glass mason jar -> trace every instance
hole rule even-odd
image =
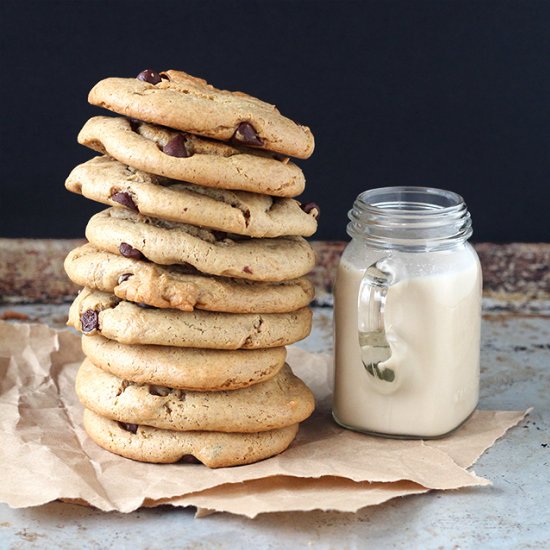
[[[340,425],[357,431],[393,437],[432,438],[444,436],[462,424],[476,408],[479,394],[479,366],[482,276],[477,254],[467,240],[472,234],[471,217],[461,196],[449,191],[419,187],[389,187],[365,191],[358,196],[349,215],[348,234],[353,238],[344,251],[338,269],[334,293],[335,357],[333,416]]]

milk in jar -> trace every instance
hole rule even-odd
[[[354,239],[346,249],[339,265],[335,287],[335,381],[333,403],[333,417],[343,426],[360,431],[396,437],[430,438],[445,435],[460,425],[474,410],[478,402],[481,301],[481,270],[475,250],[466,242],[471,233],[471,220],[462,199],[454,193],[426,188],[401,187],[369,191],[359,196],[350,214],[351,222],[347,229]]]

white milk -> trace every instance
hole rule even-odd
[[[467,244],[463,254],[438,254],[427,275],[398,275],[397,282],[388,288],[383,315],[383,331],[360,334],[358,328],[358,291],[364,272],[343,258],[339,266],[335,291],[335,381],[333,411],[336,419],[340,424],[357,430],[397,436],[434,437],[446,434],[461,424],[475,410],[479,392],[479,372],[481,271],[475,254]]]

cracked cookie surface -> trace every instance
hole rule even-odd
[[[71,280],[78,285],[114,294],[119,298],[160,308],[172,308],[188,311],[199,309],[214,311],[240,313],[273,313],[294,311],[308,305],[314,297],[314,288],[311,282],[305,277],[293,280],[273,283],[253,282],[242,279],[234,279],[190,273],[184,268],[180,269],[177,265],[165,267],[98,250],[89,243],[71,251],[64,262],[65,270]]]
[[[96,367],[89,359],[85,359],[78,371],[75,384],[77,395],[84,406],[98,414],[120,422],[180,431],[214,431],[247,433],[278,429],[298,423],[310,416],[314,408],[314,396],[305,384],[293,374],[289,366],[285,365],[272,379],[245,388],[225,391],[187,391],[154,385],[142,385],[121,379]]]
[[[235,139],[247,139],[238,127],[243,123],[252,126],[252,139],[247,140],[256,146],[290,156],[308,158],[314,150],[314,138],[309,128],[296,123],[281,114],[275,106],[243,93],[217,89],[204,80],[190,75],[182,71],[169,70],[159,74],[163,77],[156,84],[135,78],[107,78],[96,84],[90,92],[88,99],[90,103],[130,117],[154,123],[224,141]]]
[[[135,433],[124,428],[120,423],[101,416],[85,408],[83,419],[86,431],[93,441],[101,447],[115,454],[138,461],[154,463],[172,463],[194,457],[205,465],[211,468],[227,467],[248,464],[279,454],[288,448],[298,432],[298,424],[276,430],[252,433],[194,432],[182,432],[153,428],[145,426],[135,426]],[[190,468],[197,467],[192,465],[185,465]]]
[[[84,353],[97,367],[118,377],[141,384],[150,384],[185,390],[206,391],[232,390],[246,387],[270,379],[283,367],[286,356],[286,349],[282,347],[252,350],[220,350],[187,348],[151,345],[125,345],[98,335],[82,337],[82,348]]]
[[[184,136],[170,129],[143,123],[133,124],[125,118],[111,117],[93,117],[85,123],[78,136],[79,143],[103,154],[107,154],[123,163],[143,171],[165,177],[210,187],[238,190],[283,197],[295,197],[304,191],[305,179],[302,171],[297,165],[284,159],[280,160],[268,153],[207,140],[190,134]],[[177,154],[185,156],[174,156],[165,152],[169,143],[179,139],[182,152]]]
[[[161,265],[183,264],[190,265],[202,273],[258,281],[281,281],[299,278],[307,274],[315,265],[315,255],[312,248],[306,240],[301,237],[282,237],[271,239],[259,239],[241,238],[185,224],[180,224],[143,216],[125,209],[109,208],[93,216],[89,221],[86,228],[86,238],[98,249],[135,258],[146,259]]]
[[[143,308],[129,302],[123,301],[113,295],[91,290],[84,288],[70,307],[68,324],[84,334],[100,334],[107,338],[126,344],[146,344],[213,349],[255,349],[285,346],[305,338],[311,330],[312,313],[308,307],[289,313],[250,314],[209,312],[197,310],[190,313],[172,309],[159,309]]]
[[[126,207],[145,215],[171,221],[185,223],[253,237],[275,237],[287,235],[311,236],[317,229],[317,209],[306,213],[295,200],[242,191],[233,191],[195,185],[150,174],[123,164],[107,156],[99,156],[75,167],[64,184],[68,190],[109,206]]]

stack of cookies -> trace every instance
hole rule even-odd
[[[110,206],[90,219],[86,229],[88,243],[70,252],[64,265],[71,280],[84,287],[70,308],[69,324],[84,334],[82,345],[86,357],[77,374],[76,391],[84,407],[84,426],[95,443],[119,455],[146,462],[200,462],[212,468],[251,463],[285,451],[296,435],[299,423],[310,415],[315,404],[311,393],[285,363],[286,346],[308,336],[311,326],[312,285],[305,276],[314,266],[314,253],[304,238],[315,233],[318,208],[312,203],[302,205],[292,198],[303,192],[305,181],[302,171],[288,157],[308,158],[315,147],[310,130],[281,115],[275,107],[243,93],[223,91],[180,71],[155,72],[147,69],[134,78],[107,78],[91,90],[88,101],[123,116],[90,118],[81,131],[77,141],[102,154],[75,168],[66,180],[66,189]]]

